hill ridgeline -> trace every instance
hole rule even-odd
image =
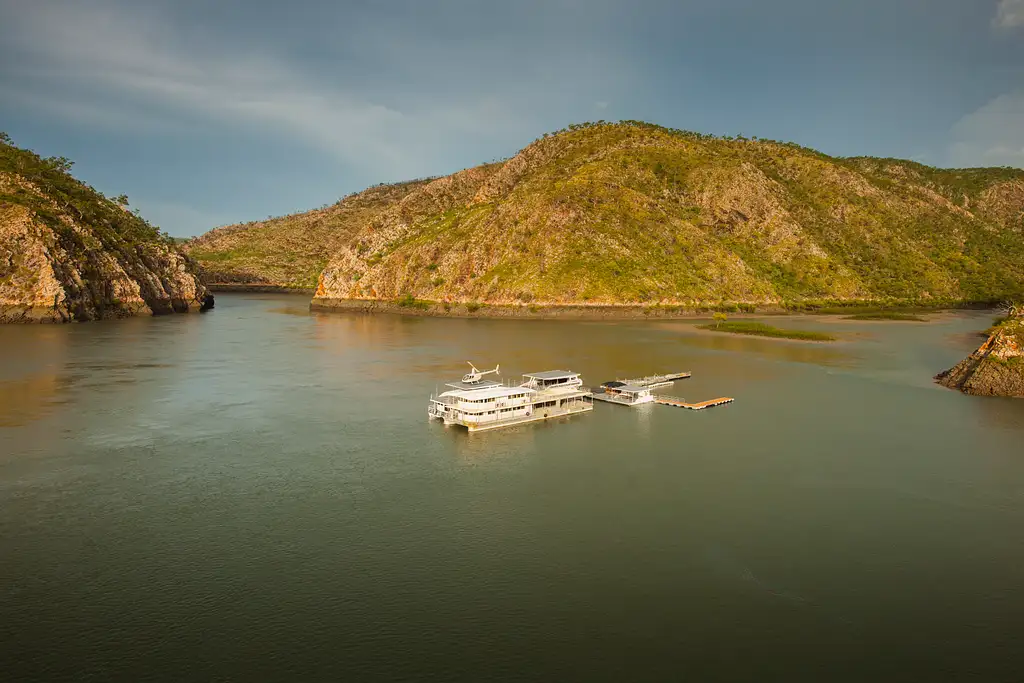
[[[548,306],[598,305],[699,308],[741,304],[751,307],[796,307],[849,302],[938,305],[1019,298],[1024,292],[1024,171],[1009,168],[945,170],[894,159],[834,158],[793,144],[740,138],[718,138],[636,122],[584,124],[541,138],[507,161],[476,167],[434,180],[374,188],[326,209],[249,226],[225,227],[196,240],[189,250],[206,271],[277,286],[308,282],[321,261],[327,262],[316,283],[314,306],[325,308],[369,302],[438,312],[471,313],[489,305],[535,311]]]

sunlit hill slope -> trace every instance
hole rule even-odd
[[[237,272],[243,262],[252,276],[265,283],[312,282],[312,273],[327,259],[317,285],[315,303],[351,300],[420,300],[482,304],[611,304],[704,306],[731,303],[771,305],[829,301],[919,302],[924,303],[995,301],[1024,293],[1024,171],[1013,169],[942,170],[895,159],[835,158],[791,144],[760,140],[718,138],[636,122],[583,124],[537,140],[508,161],[480,166],[434,180],[370,190],[326,209],[260,225],[263,232],[233,228],[201,238],[191,250],[207,271]],[[269,248],[266,234],[281,244],[313,243],[309,250]],[[316,221],[330,237],[315,237],[300,226]],[[372,211],[357,209],[368,192],[375,198]]]

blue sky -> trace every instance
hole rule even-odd
[[[0,0],[0,126],[21,146],[75,160],[75,174],[109,195],[125,193],[144,216],[174,235],[192,235],[220,225],[313,208],[374,184],[454,171],[513,153],[543,133],[583,120],[644,119],[671,127],[790,140],[836,155],[900,156],[939,166],[1024,165],[1024,0],[529,0],[493,2],[462,0],[295,0]]]

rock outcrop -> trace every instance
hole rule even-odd
[[[191,261],[174,247],[170,240],[120,203],[109,199],[67,174],[71,164],[63,159],[43,159],[30,152],[15,147],[0,139],[0,322],[64,322],[198,310],[206,292]]]
[[[1024,397],[1024,317],[1012,317],[997,325],[979,349],[954,367],[940,374],[935,378],[940,384],[974,395]]]

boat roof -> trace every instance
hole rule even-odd
[[[482,380],[472,383],[461,382],[461,381],[446,383],[445,386],[462,391],[472,391],[502,386],[502,382],[491,380]]]
[[[622,392],[634,393],[638,393],[646,391],[650,391],[652,390],[648,387],[638,385],[628,384],[622,384],[621,386],[613,387],[615,390]]]
[[[552,380],[557,379],[577,377],[580,374],[575,372],[560,370],[553,370],[549,371],[546,371],[534,373],[527,373],[523,376],[543,380]]]
[[[508,387],[501,384],[481,390],[473,390],[471,391],[459,390],[445,392],[440,396],[450,396],[475,400],[483,400],[497,398],[514,395],[535,394],[535,390],[526,387],[516,386]]]
[[[627,383],[619,381],[609,381],[600,386],[611,388],[616,388],[623,387],[627,386]]]

